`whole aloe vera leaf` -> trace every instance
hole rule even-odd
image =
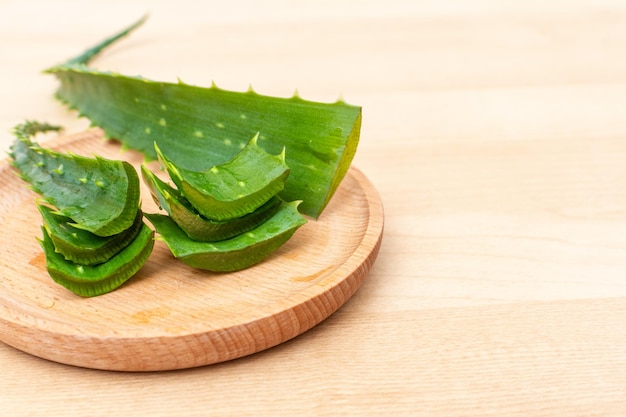
[[[43,196],[45,201],[58,209],[58,213],[72,219],[74,227],[89,231],[100,236],[109,236],[120,233],[130,227],[134,222],[139,205],[139,180],[136,172],[132,166],[126,162],[110,160],[98,157],[92,158],[57,152],[41,147],[28,137],[38,130],[45,130],[47,125],[38,125],[34,122],[27,127],[18,127],[14,130],[16,137],[9,154],[12,158],[12,164],[18,171],[23,180],[27,182],[33,190]]]
[[[298,201],[287,203],[282,203],[277,213],[254,229],[230,239],[217,242],[200,242],[191,240],[169,216],[158,214],[145,214],[167,245],[174,256],[193,268],[203,269],[218,272],[230,272],[247,268],[263,260],[287,241],[306,221],[298,212]]]
[[[72,219],[55,213],[53,209],[47,206],[37,205],[42,216],[47,234],[51,239],[57,252],[63,255],[67,260],[84,265],[93,265],[102,263],[107,261],[133,241],[137,236],[143,224],[143,213],[138,209],[133,225],[121,233],[112,236],[102,237],[82,229],[78,229],[72,226]]]
[[[259,145],[273,155],[287,149],[287,165],[292,169],[281,195],[284,200],[303,200],[300,209],[303,213],[315,217],[320,215],[348,170],[358,145],[361,125],[361,107],[348,104],[341,100],[334,103],[323,103],[304,100],[299,97],[283,98],[261,95],[252,91],[238,92],[223,90],[214,85],[206,88],[180,83],[160,82],[98,70],[87,66],[88,62],[109,45],[127,34],[142,23],[144,19],[103,41],[82,54],[45,71],[56,76],[60,82],[56,97],[103,129],[108,136],[119,140],[126,146],[141,151],[149,160],[156,158],[154,143],[179,167],[197,171],[226,162],[240,151],[255,133],[260,132]]]
[[[222,221],[233,220],[253,212],[283,189],[290,172],[288,167],[285,163],[285,152],[278,155],[272,155],[260,148],[257,144],[257,135],[233,158],[224,164],[201,171],[193,171],[178,167],[157,148],[156,149],[159,160],[168,170],[170,177],[177,186],[179,190],[195,209],[207,218]]]
[[[151,253],[154,243],[154,231],[143,223],[138,235],[130,244],[120,251],[107,262],[92,266],[83,265],[67,261],[61,254],[56,252],[54,245],[45,228],[42,226],[43,238],[40,242],[46,257],[46,268],[54,281],[76,294],[83,297],[91,297],[99,295],[115,290],[141,269]]]
[[[193,240],[209,242],[228,239],[251,230],[272,216],[279,208],[281,201],[278,197],[274,197],[252,213],[231,221],[218,221],[207,219],[201,216],[177,190],[159,178],[142,164],[142,176],[152,195],[155,202],[166,211],[175,223]]]

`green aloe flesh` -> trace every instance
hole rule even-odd
[[[203,269],[218,272],[230,272],[247,268],[263,260],[288,240],[306,221],[300,214],[298,210],[298,201],[283,203],[277,213],[254,229],[227,240],[216,242],[200,242],[189,239],[185,232],[168,216],[157,214],[146,214],[147,218],[153,225],[174,256],[193,268]]]
[[[304,100],[297,96],[289,98],[272,97],[258,94],[252,91],[244,92],[226,91],[215,86],[201,87],[186,84],[161,82],[94,69],[86,64],[104,49],[140,25],[144,19],[96,45],[82,54],[46,71],[58,77],[60,84],[56,97],[103,129],[109,137],[118,139],[127,147],[139,150],[149,159],[156,159],[154,142],[177,167],[195,171],[200,171],[229,161],[242,149],[253,135],[260,131],[258,145],[270,153],[277,154],[286,149],[286,162],[291,172],[280,195],[285,201],[302,200],[300,211],[315,218],[320,215],[348,170],[358,145],[361,122],[361,107],[342,102],[323,103]]]
[[[180,192],[159,178],[146,167],[142,165],[142,176],[152,195],[155,202],[170,215],[173,221],[177,223],[190,239],[198,241],[218,241],[228,239],[251,230],[275,214],[280,205],[281,201],[278,197],[274,197],[252,213],[231,221],[218,221],[207,219],[200,215]]]
[[[104,237],[96,235],[85,230],[74,228],[72,219],[55,213],[53,209],[47,206],[38,205],[44,224],[47,233],[55,247],[55,251],[64,256],[66,260],[85,265],[94,265],[108,261],[136,238],[143,224],[143,213],[138,209],[134,223],[126,230],[116,235]]]
[[[16,129],[16,138],[11,147],[10,154],[14,166],[18,171],[23,180],[30,184],[33,190],[43,196],[45,202],[57,208],[58,213],[72,219],[74,227],[86,230],[100,236],[109,236],[117,234],[129,228],[134,222],[139,205],[139,179],[133,167],[126,162],[110,160],[98,157],[91,158],[70,154],[66,154],[43,148],[31,140],[23,131]],[[46,129],[42,124],[38,129]]]
[[[116,289],[126,282],[145,264],[152,250],[154,242],[154,231],[142,223],[142,226],[136,238],[107,262],[92,266],[78,264],[67,260],[60,253],[56,252],[55,247],[46,229],[42,228],[43,238],[40,242],[46,257],[46,268],[54,281],[76,294],[83,297],[91,297],[107,293]]]
[[[197,211],[207,218],[220,221],[226,221],[236,219],[253,212],[282,190],[290,172],[285,162],[285,154],[272,155],[260,148],[257,144],[257,135],[232,159],[221,165],[212,167],[202,171],[193,171],[178,167],[157,148],[157,154],[161,162],[166,168],[172,180],[177,186],[180,191]]]

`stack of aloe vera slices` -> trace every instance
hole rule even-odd
[[[177,166],[155,145],[158,158],[176,187],[169,185],[143,165],[142,175],[152,194],[155,202],[169,214],[145,214],[175,256],[191,267],[219,272],[235,271],[246,268],[263,260],[287,241],[306,221],[298,211],[299,201],[284,202],[277,195],[283,188],[289,173],[284,151],[279,155],[269,154],[257,145],[258,134],[234,157],[229,161],[202,171],[193,171]]]
[[[45,253],[47,270],[54,281],[78,295],[85,297],[97,296],[111,291],[119,287],[137,272],[146,262],[152,250],[154,242],[154,233],[143,221],[143,214],[140,208],[140,189],[138,176],[134,168],[126,162],[106,159],[99,157],[92,158],[57,152],[41,147],[31,139],[36,133],[59,129],[58,127],[35,122],[27,122],[13,129],[16,137],[10,151],[13,165],[29,186],[43,198],[37,204],[43,220],[41,245]]]

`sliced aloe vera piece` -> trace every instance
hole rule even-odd
[[[177,166],[155,145],[159,159],[166,168],[171,178],[182,194],[198,212],[207,218],[220,221],[226,221],[239,218],[253,212],[282,190],[290,171],[285,162],[285,152],[278,155],[271,155],[256,144],[258,136],[254,136],[242,150],[231,160],[223,164],[201,171],[193,171]]]
[[[276,213],[282,200],[275,196],[252,213],[230,221],[218,221],[207,219],[200,215],[182,195],[180,195],[179,191],[163,181],[146,167],[142,166],[142,176],[152,195],[155,202],[166,211],[175,223],[193,240],[209,242],[225,240],[253,229]]]
[[[296,95],[291,98],[263,96],[252,91],[244,92],[229,91],[215,87],[199,87],[186,84],[155,81],[91,68],[87,64],[104,49],[143,23],[143,19],[133,25],[108,38],[81,54],[45,72],[55,75],[60,82],[56,97],[103,129],[109,137],[119,139],[126,146],[141,151],[149,159],[156,159],[155,142],[177,166],[197,171],[221,164],[230,159],[244,146],[255,133],[260,132],[259,145],[270,153],[279,153],[283,148],[287,149],[286,161],[291,173],[280,196],[286,201],[303,200],[300,211],[315,218],[319,216],[347,172],[357,149],[361,124],[361,107],[348,104],[341,100],[334,103],[322,103],[305,100]]]
[[[263,260],[285,243],[306,221],[300,214],[297,208],[299,201],[283,203],[276,214],[253,230],[247,232],[227,240],[216,242],[200,242],[191,240],[169,216],[158,214],[149,214],[145,215],[155,228],[174,256],[191,267],[219,272],[229,272],[247,268]]]
[[[105,262],[127,246],[136,238],[143,224],[143,213],[138,209],[134,223],[127,229],[116,235],[104,237],[96,235],[85,230],[74,228],[72,219],[55,213],[49,206],[37,205],[42,216],[47,234],[51,239],[57,252],[63,255],[66,260],[85,265],[93,265]]]
[[[57,208],[58,213],[72,219],[74,227],[86,230],[100,236],[109,236],[117,234],[129,228],[134,222],[139,205],[139,181],[136,171],[131,165],[124,161],[110,160],[99,157],[92,158],[57,152],[42,147],[30,139],[32,132],[45,131],[48,125],[39,125],[20,126],[14,131],[16,138],[12,145],[10,152],[15,167],[24,181],[28,182],[33,190],[43,196],[45,202]]]
[[[43,226],[43,238],[40,242],[46,257],[46,268],[54,281],[76,294],[83,297],[94,297],[115,290],[135,274],[146,262],[152,250],[154,243],[154,231],[143,223],[140,231],[136,238],[127,246],[108,261],[94,266],[81,265],[67,260],[60,253],[56,252],[52,240]]]

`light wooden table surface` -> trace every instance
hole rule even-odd
[[[354,163],[376,185],[385,205],[385,232],[380,255],[364,285],[343,308],[314,329],[278,347],[232,362],[188,370],[157,373],[116,373],[77,368],[41,360],[0,343],[0,416],[111,416],[301,415],[524,416],[626,416],[626,4],[621,1],[500,1],[490,0],[420,1],[214,2],[210,1],[0,1],[0,150],[8,150],[11,127],[27,118],[63,124],[72,133],[88,127],[51,98],[57,82],[39,71],[76,53],[149,11],[152,16],[145,26],[94,62],[98,67],[172,82],[178,77],[189,83],[245,90],[251,83],[259,93],[287,96],[297,88],[303,97],[331,102],[341,94],[347,101],[363,106],[362,140]]]

